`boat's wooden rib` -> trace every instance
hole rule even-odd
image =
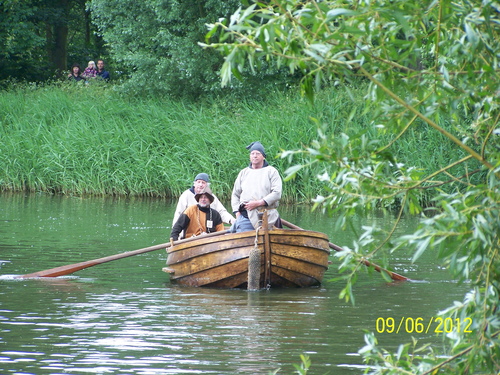
[[[274,229],[264,233],[247,232],[227,234],[205,239],[201,236],[196,240],[176,245],[167,250],[168,256],[165,271],[170,273],[171,280],[180,284],[192,286],[204,286],[224,288],[246,288],[248,279],[249,253],[254,247],[258,246],[261,256],[261,272],[260,283],[261,287],[307,287],[319,285],[328,266],[328,257],[330,252],[327,235],[318,232],[278,229]],[[257,237],[257,245],[255,243]]]

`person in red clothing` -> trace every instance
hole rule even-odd
[[[179,217],[172,229],[170,238],[175,241],[179,239],[180,232],[184,231],[185,235],[184,239],[208,233],[216,232],[224,230],[224,225],[221,216],[216,210],[211,208],[210,204],[214,201],[214,197],[208,185],[204,190],[196,194],[195,198],[198,204],[189,206]]]

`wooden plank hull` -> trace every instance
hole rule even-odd
[[[247,288],[248,274],[250,265],[251,271],[255,271],[255,264],[249,264],[249,253],[256,245],[260,253],[260,288],[277,287],[308,287],[320,285],[324,274],[328,267],[328,257],[330,253],[328,238],[325,234],[313,231],[297,230],[274,229],[267,232],[269,240],[265,241],[264,234],[254,232],[230,233],[219,236],[206,238],[202,236],[197,240],[179,244],[167,249],[167,266],[164,271],[169,272],[171,281],[190,286],[201,286],[221,288]],[[268,243],[269,251],[265,252],[265,243]],[[270,259],[266,259],[266,254],[270,254]],[[266,266],[268,272],[266,277]]]

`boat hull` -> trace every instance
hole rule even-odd
[[[275,229],[257,234],[254,232],[230,233],[212,237],[203,237],[184,243],[180,243],[167,249],[167,267],[163,270],[169,273],[171,281],[184,285],[199,287],[234,288],[247,288],[249,271],[259,273],[258,282],[260,288],[279,287],[308,287],[320,285],[328,265],[328,257],[330,253],[328,238],[325,234],[319,232],[300,230]],[[252,250],[256,253],[260,253],[260,268],[258,257],[249,262],[249,257]]]

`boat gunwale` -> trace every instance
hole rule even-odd
[[[195,247],[209,243],[214,243],[236,239],[241,239],[253,237],[257,237],[255,231],[245,231],[247,232],[229,233],[225,233],[218,236],[205,237],[201,235],[198,240],[195,240],[184,243],[175,244],[167,249],[167,254],[182,250],[186,248]],[[328,236],[321,232],[307,230],[285,229],[273,229],[269,231],[270,237],[278,237],[283,234],[295,236],[308,236],[314,238],[319,238],[328,241]],[[259,233],[258,236],[260,237],[263,235]]]

